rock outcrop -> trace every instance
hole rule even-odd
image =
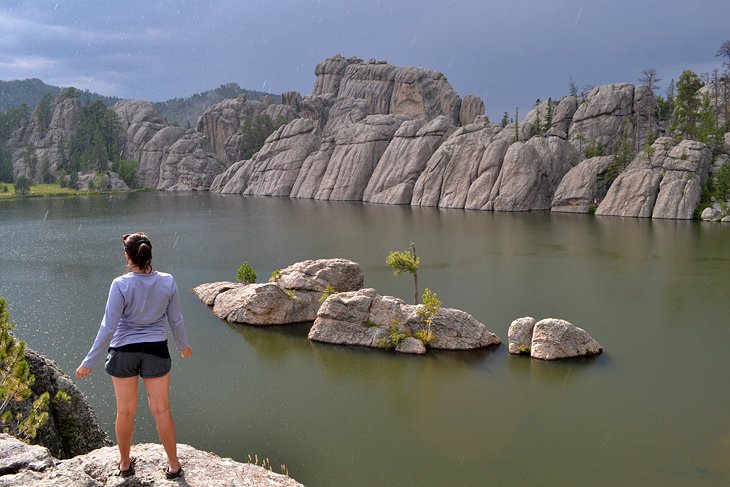
[[[485,115],[485,106],[483,100],[479,97],[472,95],[466,95],[462,101],[459,118],[461,125],[468,125],[476,121],[477,117]]]
[[[552,199],[551,212],[588,213],[591,209],[595,210],[598,204],[605,196],[609,186],[608,178],[606,173],[614,160],[614,156],[600,156],[584,160],[576,166],[570,169],[558,186]]]
[[[363,201],[384,204],[410,204],[415,184],[434,152],[455,129],[445,116],[439,116],[431,121],[417,120],[404,122],[400,127],[387,147],[369,181],[363,195]]]
[[[67,458],[109,445],[109,440],[84,396],[70,379],[61,370],[55,362],[26,347],[26,358],[30,371],[35,377],[35,382],[32,388],[32,396],[20,403],[10,406],[13,411],[29,411],[32,407],[32,402],[46,391],[53,397],[61,390],[69,396],[69,401],[50,401],[48,422],[40,428],[33,442],[49,449],[56,458]]]
[[[393,334],[400,334],[412,337],[427,330],[427,326],[418,315],[419,306],[407,304],[399,298],[379,295],[374,289],[367,288],[356,291],[334,294],[327,298],[319,309],[316,319],[308,335],[310,340],[333,344],[388,348],[397,346],[396,351],[407,353],[424,353],[426,349],[405,338],[397,343],[393,343]],[[496,335],[488,331],[484,325],[463,311],[447,308],[439,311],[435,318],[431,328],[434,336],[429,345],[433,349],[467,350],[497,345],[501,342]]]
[[[546,137],[534,137],[525,142],[515,142],[506,152],[500,175],[490,196],[495,211],[524,211],[549,209],[556,189],[563,177],[579,161],[579,155],[572,145],[560,137],[550,136]]]
[[[175,484],[197,486],[219,485],[229,487],[239,487],[261,485],[276,487],[303,486],[287,475],[279,474],[260,466],[237,462],[229,458],[222,458],[214,454],[198,450],[186,444],[178,444],[178,454],[184,469],[184,475],[179,481],[165,480],[166,455],[161,445],[147,443],[134,445],[131,452],[137,459],[135,466],[135,475],[126,479],[119,477],[117,468],[119,456],[117,447],[105,447],[65,460],[56,460],[45,447],[28,445],[6,434],[0,434],[0,486],[37,487],[96,487],[130,485],[151,487]]]
[[[705,145],[696,141],[684,140],[674,147],[671,138],[664,137],[656,140],[648,152],[639,153],[626,170],[617,177],[596,211],[597,215],[684,219],[691,219],[701,197],[701,192],[708,175],[711,158],[711,153]]]
[[[584,330],[564,320],[551,318],[544,319],[537,322],[531,316],[514,320],[509,328],[509,352],[513,354],[522,354],[529,353],[534,358],[545,360],[553,360],[598,354],[602,352],[602,346]]]
[[[344,259],[321,259],[306,261],[294,264],[280,271],[272,282],[252,284],[221,282],[205,284],[196,287],[194,291],[201,301],[213,307],[214,314],[220,318],[229,322],[256,325],[280,325],[312,321],[316,318],[321,299],[325,293],[360,289],[364,283],[360,267],[357,263]]]
[[[225,170],[225,166],[216,157],[212,152],[205,136],[197,132],[188,131],[184,136],[176,141],[168,150],[160,166],[160,175],[157,190],[185,191],[200,190],[208,190],[212,184],[215,177]]]

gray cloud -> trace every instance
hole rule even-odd
[[[53,84],[72,85],[110,95],[154,101],[189,95],[233,80],[246,88],[275,92],[294,90],[309,94],[314,82],[314,66],[333,54],[383,59],[395,64],[421,66],[443,72],[460,95],[475,94],[484,98],[490,118],[499,119],[501,113],[519,107],[522,114],[539,98],[565,96],[571,76],[579,87],[620,81],[635,82],[644,68],[656,67],[664,87],[683,70],[709,71],[721,63],[713,54],[729,34],[730,3],[726,0],[700,0],[692,3],[660,0],[598,2],[583,0],[444,1],[424,0],[303,1],[221,1],[179,0],[104,2],[88,0],[9,0],[0,4],[0,79],[36,77]]]

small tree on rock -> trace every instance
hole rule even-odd
[[[420,259],[416,254],[415,244],[411,242],[411,250],[401,251],[403,252],[395,251],[390,252],[386,259],[386,264],[390,267],[394,269],[394,275],[399,275],[403,272],[411,273],[414,277],[414,304],[418,305],[418,269],[420,265]]]
[[[237,271],[237,280],[245,284],[250,284],[255,283],[257,279],[257,275],[255,270],[254,270],[247,261],[241,264]]]

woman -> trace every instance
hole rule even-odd
[[[77,378],[87,377],[100,357],[109,346],[104,370],[112,376],[117,408],[115,431],[120,455],[119,474],[124,477],[133,476],[135,459],[130,455],[137,403],[138,376],[142,376],[148,396],[148,404],[153,415],[159,436],[168,458],[165,474],[168,479],[180,478],[183,471],[177,455],[175,428],[169,405],[169,391],[171,360],[167,346],[165,323],[166,318],[172,333],[176,348],[183,357],[190,357],[193,351],[187,342],[178,291],[173,275],[152,270],[152,244],[147,236],[141,232],[123,236],[124,252],[129,272],[112,281],[103,320],[93,345],[76,372]]]

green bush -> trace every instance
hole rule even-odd
[[[397,321],[395,319],[387,329],[388,337],[379,339],[376,344],[379,348],[386,349],[393,349],[397,347],[401,342],[410,336],[408,333],[402,333],[400,330],[400,323]]]
[[[329,283],[328,283],[322,295],[319,299],[319,302],[322,303],[329,297],[332,295],[337,293],[337,292],[333,286]]]
[[[242,283],[249,284],[255,283],[257,279],[257,275],[256,272],[250,265],[246,260],[240,266],[237,271],[237,280]]]
[[[428,346],[435,336],[432,330],[433,321],[442,308],[442,303],[438,298],[437,294],[426,288],[422,297],[423,305],[417,309],[417,314],[422,322],[426,324],[427,328],[416,333],[416,337],[423,342],[425,346]]]

